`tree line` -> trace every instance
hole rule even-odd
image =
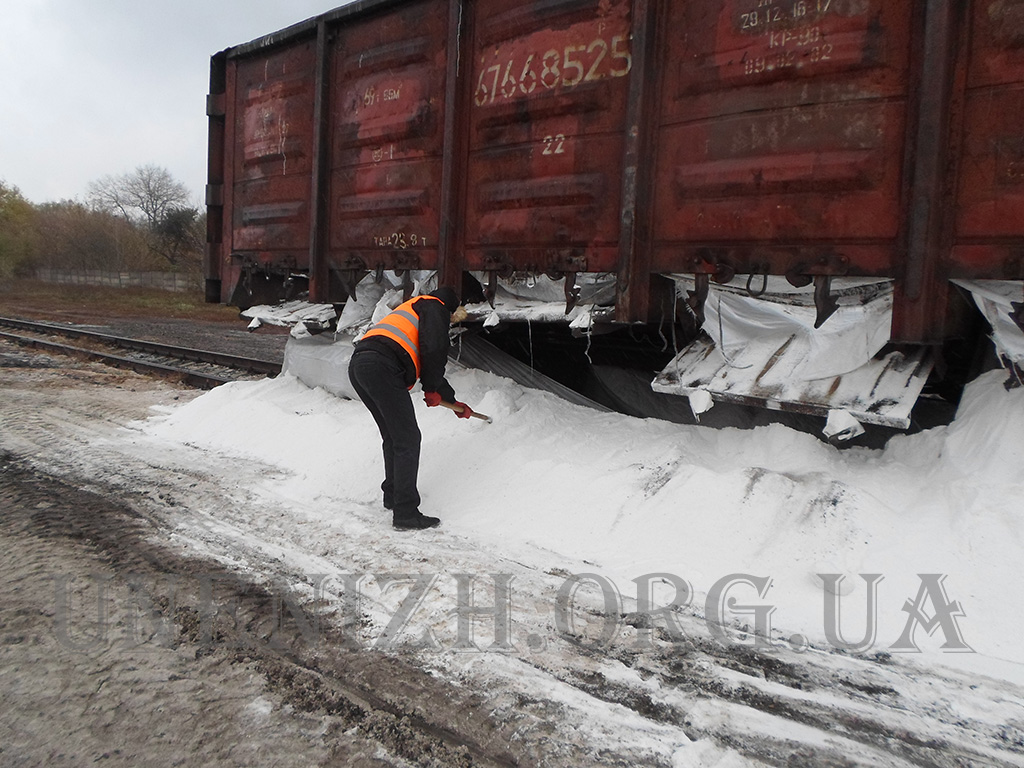
[[[33,275],[40,268],[79,270],[86,269],[118,271],[175,271],[198,274],[201,270],[206,234],[206,214],[191,204],[189,191],[164,168],[147,164],[125,174],[105,177],[89,184],[85,200],[38,204],[26,200],[17,188],[0,179],[0,279]]]

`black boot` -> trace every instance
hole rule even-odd
[[[396,515],[393,519],[393,527],[397,530],[420,530],[438,526],[441,522],[439,518],[424,515],[418,512],[414,514],[400,517]]]

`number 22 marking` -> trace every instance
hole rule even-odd
[[[565,154],[565,134],[557,134],[553,136],[547,136],[543,139],[545,146],[542,155]]]

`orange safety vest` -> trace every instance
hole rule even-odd
[[[399,344],[410,356],[414,364],[417,378],[419,378],[420,370],[419,337],[419,317],[412,307],[413,303],[422,299],[436,300],[443,303],[442,299],[432,296],[418,296],[400,305],[392,312],[368,330],[363,337],[382,336]]]

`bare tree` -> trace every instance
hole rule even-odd
[[[116,176],[106,176],[88,186],[88,200],[94,208],[118,214],[135,223],[142,223],[153,228],[158,227],[164,220],[171,209],[188,208],[190,194],[185,185],[177,181],[166,169],[153,165],[143,165],[129,173]]]
[[[203,239],[200,233],[203,223],[199,210],[189,203],[189,190],[165,169],[154,165],[146,165],[119,176],[107,176],[89,185],[88,199],[93,209],[118,215],[145,232],[151,252],[166,260],[173,267],[197,267],[202,261]]]

